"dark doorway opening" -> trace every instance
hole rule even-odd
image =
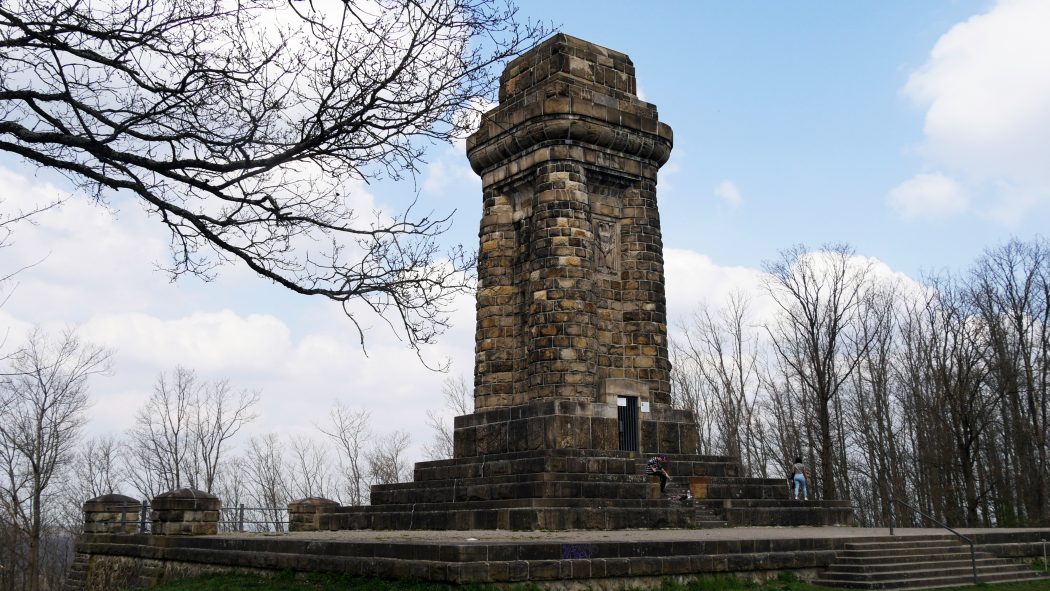
[[[639,431],[638,408],[638,397],[618,397],[617,402],[619,433],[619,449],[623,451],[639,451]]]

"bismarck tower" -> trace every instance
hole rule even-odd
[[[656,194],[657,170],[667,161],[672,147],[672,130],[658,119],[656,107],[637,98],[634,67],[627,55],[564,35],[557,35],[509,64],[501,79],[499,107],[484,116],[479,130],[467,140],[467,151],[472,167],[483,179],[484,203],[479,250],[474,414],[456,419],[455,450],[456,457],[546,449],[582,449],[677,453],[696,450],[696,432],[689,414],[671,408],[662,244]]]
[[[474,413],[455,418],[453,459],[416,464],[413,482],[372,486],[370,507],[319,507],[315,526],[322,529],[601,529],[852,523],[848,501],[790,502],[784,480],[745,477],[738,458],[695,455],[698,434],[691,414],[671,407],[662,243],[656,193],[657,173],[672,149],[672,129],[659,121],[656,107],[637,98],[633,63],[626,55],[559,33],[511,62],[502,75],[499,106],[484,115],[479,129],[467,142],[468,159],[483,181],[484,199],[479,252]],[[642,469],[647,455],[667,453],[674,486],[666,498]]]

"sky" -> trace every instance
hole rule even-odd
[[[1050,226],[1050,34],[1050,3],[1044,0],[796,2],[634,2],[529,0],[521,3],[521,17],[554,22],[561,31],[628,54],[636,66],[639,92],[674,130],[675,147],[659,178],[658,193],[664,239],[670,324],[682,323],[700,302],[716,306],[735,290],[759,295],[761,265],[791,245],[845,242],[889,271],[917,279],[925,272],[962,271],[985,249],[1013,237],[1029,240]],[[187,276],[173,283],[158,267],[167,262],[166,230],[136,204],[114,195],[107,209],[73,193],[64,178],[0,154],[0,207],[67,196],[64,205],[17,229],[9,246],[0,250],[0,271],[24,268],[10,283],[0,316],[9,351],[33,324],[52,330],[74,325],[85,339],[114,349],[114,371],[92,381],[89,433],[119,435],[129,428],[159,373],[183,364],[207,379],[227,378],[236,386],[260,391],[258,417],[244,434],[313,435],[335,402],[371,410],[375,432],[411,432],[416,450],[431,437],[425,411],[440,408],[443,374],[431,372],[378,319],[366,317],[367,355],[338,304],[288,293],[236,266],[225,266],[211,283]],[[354,197],[383,209],[418,189],[421,203],[437,212],[456,211],[448,240],[475,248],[481,209],[480,181],[469,168],[461,143],[433,147],[415,185],[373,184]],[[457,300],[452,327],[424,356],[452,361],[451,375],[472,378],[474,301],[466,295]]]

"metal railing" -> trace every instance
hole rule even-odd
[[[284,533],[288,531],[289,519],[286,507],[247,507],[243,504],[235,506],[220,507],[219,530],[227,532]]]
[[[903,506],[922,516],[931,522],[950,532],[969,544],[970,551],[973,584],[979,584],[976,562],[976,558],[975,543],[973,539],[953,529],[946,524],[936,519],[930,515],[900,500],[891,497],[889,498],[890,510],[890,517],[889,534],[893,537],[895,527],[896,513],[893,509],[894,504]]]
[[[289,519],[287,507],[249,507],[241,504],[237,506],[221,507],[218,524],[219,532],[283,533],[288,531]],[[125,504],[119,512],[119,517],[112,520],[93,522],[98,525],[119,526],[122,532],[128,533],[129,526],[137,526],[138,534],[150,534],[152,529],[150,502],[144,502],[140,505]]]

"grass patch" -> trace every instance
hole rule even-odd
[[[388,580],[322,573],[298,574],[285,572],[268,578],[254,575],[210,575],[175,581],[155,587],[150,591],[448,591],[454,589],[460,591],[493,591],[496,587],[485,585],[472,585],[458,586],[436,583]],[[761,582],[728,575],[707,576],[684,583],[666,580],[658,587],[657,591],[830,591],[829,588],[816,586],[800,581],[791,573],[784,573],[776,578]],[[1029,582],[978,586],[991,591],[1050,591],[1050,579]],[[526,584],[512,587],[512,591],[540,591],[536,585]],[[937,590],[942,591],[973,591],[973,586]],[[639,591],[647,588],[633,588]],[[1038,566],[1043,567],[1040,559]]]

